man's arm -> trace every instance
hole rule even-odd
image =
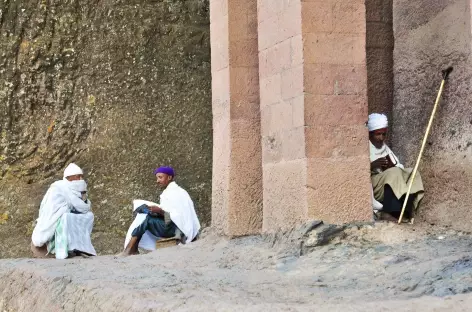
[[[158,214],[162,216],[164,216],[165,212],[164,210],[157,206],[149,206],[149,211],[150,213],[154,213]]]

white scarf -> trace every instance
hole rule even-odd
[[[380,158],[386,157],[388,154],[395,166],[404,169],[404,166],[400,163],[398,158],[396,156],[386,144],[384,144],[380,149],[376,148],[369,140],[370,148],[370,162],[372,162]],[[377,173],[381,173],[383,170],[380,168],[376,168]]]
[[[54,236],[56,224],[60,217],[65,213],[69,212],[73,209],[81,213],[86,213],[91,210],[91,203],[88,199],[86,204],[82,199],[82,194],[80,193],[87,190],[86,182],[82,180],[70,181],[65,179],[54,182],[47,191],[41,203],[37,223],[33,231],[32,241],[35,246],[40,247],[46,243]]]
[[[160,207],[169,213],[171,219],[178,228],[184,233],[187,238],[186,243],[190,243],[197,235],[200,228],[200,224],[194,208],[194,205],[188,193],[174,182],[171,182],[162,193],[160,196]]]

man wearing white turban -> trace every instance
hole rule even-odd
[[[31,248],[35,257],[44,257],[50,254],[55,254],[56,259],[64,259],[72,255],[80,254],[89,256],[96,255],[95,250],[92,245],[90,236],[93,228],[94,216],[91,210],[91,203],[87,196],[87,185],[83,178],[83,170],[75,164],[71,162],[64,171],[63,179],[52,183],[45,195],[40,205],[39,216],[33,231]]]
[[[379,114],[375,113],[370,115],[367,125],[369,132],[370,149],[371,177],[373,188],[374,198],[383,204],[382,214],[382,218],[392,221],[398,220],[403,204],[408,187],[408,179],[412,169],[405,169],[396,156],[385,143],[388,127],[388,118],[383,114]],[[424,197],[424,190],[422,180],[418,172],[414,180],[405,213],[405,219],[410,219]]]

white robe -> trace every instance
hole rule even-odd
[[[56,253],[56,258],[61,259],[67,258],[67,251],[77,250],[96,256],[96,252],[92,245],[90,236],[92,231],[94,218],[93,214],[90,210],[91,204],[89,199],[86,204],[80,197],[80,193],[72,188],[73,184],[66,180],[61,180],[53,183],[46,193],[41,203],[39,214],[32,236],[32,242],[34,246],[41,247],[51,241],[56,236],[56,227],[60,219],[63,233],[65,233],[68,250],[62,250]],[[70,213],[73,209],[81,213],[78,214]]]
[[[386,144],[384,144],[381,149],[376,148],[369,140],[370,146],[370,162],[372,162],[380,158],[387,157],[385,156],[389,155],[395,166],[404,169],[404,166],[401,164],[396,156]],[[374,198],[373,188],[371,192],[372,198],[372,203],[373,209],[374,211],[381,210],[384,206]],[[378,173],[382,172],[382,169],[378,168],[376,171]]]
[[[197,235],[200,229],[200,224],[194,208],[194,205],[188,193],[174,182],[171,182],[160,196],[160,205],[149,201],[137,200],[133,200],[133,211],[143,204],[150,206],[158,206],[162,209],[170,214],[170,217],[173,222],[182,232],[187,238],[186,243],[190,243]],[[140,240],[139,247],[148,250],[155,250],[155,245],[157,238],[148,231],[147,231]],[[146,217],[146,214],[139,213],[136,217],[129,229],[126,237],[124,247],[126,248],[131,238],[133,230],[141,224]]]
[[[387,157],[385,156],[389,155],[395,166],[404,169],[404,166],[400,163],[398,158],[396,156],[386,144],[384,144],[380,149],[376,148],[369,140],[370,148],[370,162],[372,162],[380,158]]]

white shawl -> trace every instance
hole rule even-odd
[[[159,206],[160,208],[169,213],[171,219],[187,238],[186,243],[190,243],[197,235],[200,229],[200,224],[194,208],[194,205],[188,193],[174,182],[171,182],[160,196],[160,204],[156,204],[151,202],[140,200],[133,201],[134,210],[138,207],[143,204]],[[148,231],[147,230],[140,242],[139,247],[150,250],[154,250],[157,238]],[[141,224],[147,216],[144,214],[138,214],[128,231],[124,244],[125,249],[130,240],[133,230]]]
[[[395,166],[404,169],[404,166],[400,163],[398,158],[396,156],[386,144],[384,144],[381,149],[376,148],[369,140],[370,146],[370,162],[372,162],[380,158],[385,157],[389,155],[392,160],[393,161]]]
[[[85,181],[81,180],[75,181],[69,181],[65,179],[54,182],[51,186],[50,186],[41,203],[37,223],[33,231],[32,237],[32,241],[35,246],[40,247],[52,239],[55,233],[56,223],[63,214],[69,212],[73,209],[81,213],[85,213],[89,212],[91,208],[91,203],[88,199],[86,204],[81,197],[81,192],[86,191],[87,190]]]

